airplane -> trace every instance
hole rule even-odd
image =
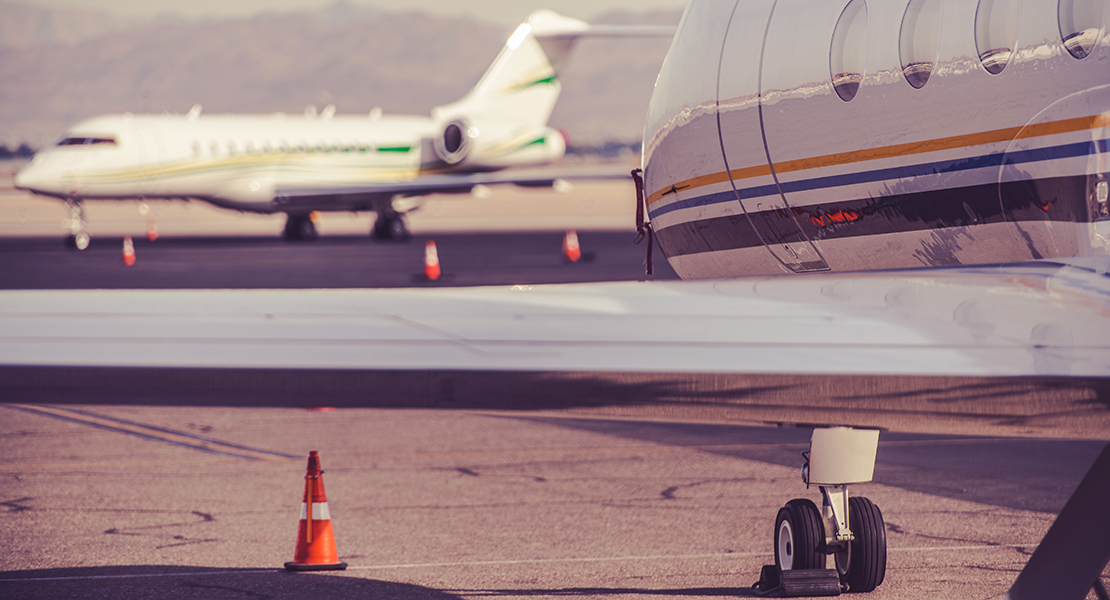
[[[1103,0],[890,0],[846,0],[816,3],[805,0],[692,1],[687,7],[660,72],[648,112],[638,190],[648,217],[637,226],[651,233],[677,273],[687,279],[833,271],[867,271],[1108,255],[1110,244],[1110,3]],[[832,554],[839,580],[853,591],[872,591],[885,579],[886,549],[882,512],[867,498],[848,497],[847,483],[869,481],[877,435],[867,431],[815,437],[802,480],[820,485],[822,507],[806,499],[790,500],[776,516],[774,545],[778,575],[794,569],[823,569]],[[1106,550],[1082,576],[1089,591],[1110,556]],[[1019,578],[1011,597],[1037,597]],[[954,307],[955,319],[966,318],[971,304]],[[864,448],[861,459],[841,454],[850,448]],[[764,587],[786,585],[775,574]],[[1028,565],[1044,571],[1043,558]],[[1053,326],[1040,324],[1042,337]]]
[[[352,382],[376,372],[424,386],[429,372],[531,373],[538,388],[563,375],[577,381],[598,373],[600,395],[627,384],[630,397],[660,384],[652,375],[731,374],[769,378],[785,389],[770,405],[741,396],[729,398],[753,419],[838,426],[815,434],[802,481],[820,487],[821,507],[807,498],[791,500],[776,514],[772,543],[780,589],[794,571],[823,570],[832,554],[834,584],[860,593],[880,587],[886,575],[886,533],[880,507],[847,489],[870,478],[878,429],[914,423],[919,431],[943,431],[947,418],[978,417],[992,397],[993,424],[1020,423],[1024,434],[1110,436],[1103,390],[1110,372],[1110,267],[1107,210],[1110,128],[1110,4],[1104,0],[841,0],[824,4],[800,0],[691,0],[682,17],[649,105],[641,165],[642,231],[655,240],[684,281],[408,290],[157,290],[0,292],[1,364],[26,369],[29,382],[70,378],[77,398],[100,385],[114,393],[171,369],[179,382],[194,374],[198,390],[210,390],[212,376],[260,381],[259,370],[282,369],[332,402]],[[1110,453],[1104,451],[1014,583],[1008,598],[1086,598],[1110,558],[1110,520],[1105,517],[1105,491],[1110,485]],[[867,391],[881,378],[905,379],[908,390],[886,395]],[[954,392],[941,406],[922,399],[917,388]],[[1014,383],[1046,392],[1011,398],[1004,386]],[[868,409],[844,405],[844,390],[868,397]],[[375,390],[363,382],[361,399]]]
[[[318,113],[311,105],[303,115],[204,115],[197,104],[186,115],[119,115],[90,118],[71,127],[54,146],[40,152],[15,176],[15,188],[64,200],[70,207],[69,246],[84,250],[91,240],[84,223],[83,201],[101,199],[195,198],[223,208],[256,213],[286,213],[285,239],[308,240],[316,238],[315,214],[322,211],[375,211],[374,237],[397,241],[409,237],[403,214],[419,208],[427,194],[470,194],[477,185],[512,184],[531,187],[554,187],[564,180],[628,177],[626,168],[535,169],[559,161],[566,149],[566,136],[546,124],[561,91],[560,66],[580,37],[670,36],[673,27],[595,26],[545,10],[534,12],[516,29],[478,83],[458,101],[434,108],[430,116],[383,115],[378,108],[365,115],[338,115],[333,104]]]

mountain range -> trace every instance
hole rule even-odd
[[[335,104],[339,113],[366,113],[379,106],[385,113],[426,114],[435,106],[457,99],[476,83],[512,31],[500,24],[414,12],[380,12],[339,2],[316,12],[262,14],[248,18],[196,20],[165,18],[142,21],[122,21],[103,13],[0,2],[0,145],[41,147],[59,136],[67,126],[90,116],[113,113],[183,113],[199,102],[206,113],[302,113],[307,105]],[[647,105],[658,69],[669,45],[668,38],[581,40],[562,70],[563,92],[550,124],[567,132],[573,144],[635,143],[641,136]],[[670,12],[610,13],[596,19],[596,23],[675,25],[681,14]]]

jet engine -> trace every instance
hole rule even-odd
[[[434,141],[434,147],[437,158],[450,165],[454,165],[463,161],[471,151],[472,139],[477,137],[477,129],[473,127],[464,119],[455,119],[446,125]]]

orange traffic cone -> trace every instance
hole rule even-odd
[[[339,562],[322,477],[323,472],[317,452],[311,451],[308,460],[305,490],[295,552],[294,561],[285,563],[285,569],[292,571],[343,570],[347,567],[346,563]]]
[[[578,238],[575,229],[571,229],[566,232],[563,243],[563,253],[566,259],[571,262],[577,262],[581,257],[581,253]]]
[[[149,241],[155,241],[159,236],[156,221],[152,219],[149,219],[147,224],[146,235]]]
[[[425,253],[425,262],[424,273],[426,278],[432,281],[436,280],[440,277],[441,273],[436,245],[434,241],[429,240],[426,244]]]
[[[133,242],[131,236],[126,236],[123,241],[122,257],[122,261],[125,266],[133,266],[136,261],[135,251]]]

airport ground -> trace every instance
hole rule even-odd
[[[689,406],[680,418],[650,405],[610,413],[586,408],[559,408],[522,394],[515,406],[338,407],[253,402],[249,407],[180,398],[172,405],[152,405],[123,390],[118,398],[3,398],[0,413],[0,598],[559,598],[749,597],[761,565],[772,562],[772,526],[777,508],[793,497],[819,498],[802,484],[798,472],[809,429],[733,419]],[[404,245],[370,241],[367,216],[325,215],[319,241],[296,245],[278,240],[281,218],[238,215],[192,203],[148,203],[145,216],[134,202],[88,208],[94,246],[82,254],[62,248],[61,205],[0,189],[0,284],[5,288],[197,287],[344,287],[418,285],[424,239],[436,239],[448,285],[492,285],[642,278],[643,247],[631,245],[632,191],[612,184],[590,184],[563,195],[497,190],[487,198],[435,198],[410,220],[415,239]],[[853,488],[883,509],[890,551],[886,580],[868,599],[1001,598],[1106,441],[884,432],[881,437],[874,482]],[[340,559],[350,564],[344,572],[294,574],[280,568],[292,558],[307,452],[320,451]],[[578,228],[587,261],[569,264],[558,253],[564,229]],[[138,263],[130,269],[119,264],[121,236],[136,236]],[[152,243],[143,237],[150,214],[155,213],[161,237]],[[656,254],[657,277],[675,277]]]

